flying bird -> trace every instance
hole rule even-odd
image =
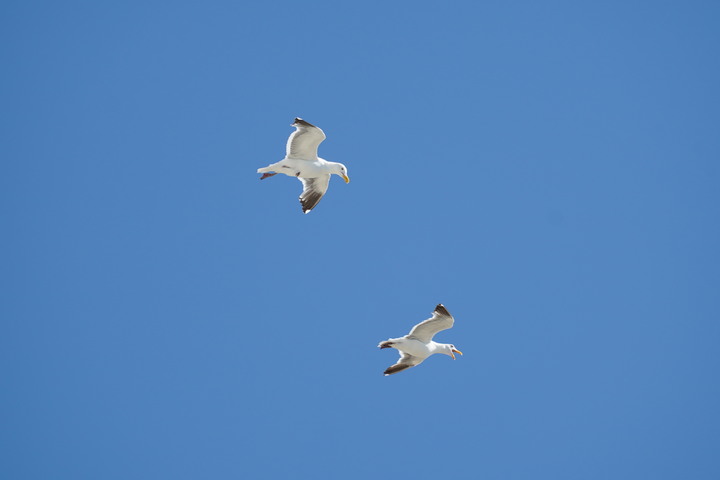
[[[347,168],[341,163],[327,161],[317,156],[318,145],[327,137],[321,129],[300,118],[296,118],[291,126],[296,128],[287,141],[285,158],[279,162],[258,169],[257,173],[263,173],[261,180],[280,173],[296,177],[303,183],[303,191],[299,198],[303,212],[307,214],[317,205],[328,189],[330,178],[332,174],[340,175],[348,184]]]
[[[387,348],[394,348],[400,351],[400,359],[384,371],[385,376],[391,375],[420,364],[428,357],[436,353],[440,353],[450,356],[455,360],[455,353],[462,354],[454,345],[434,342],[432,338],[438,332],[451,328],[455,320],[442,304],[438,304],[433,312],[432,317],[414,326],[408,335],[398,338],[392,338],[379,343],[378,347],[382,349]]]

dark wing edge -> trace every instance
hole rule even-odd
[[[434,336],[438,332],[452,328],[455,319],[452,316],[442,304],[438,304],[432,314],[432,317],[421,322],[413,327],[407,337],[410,338],[414,338],[426,342],[431,340]]]
[[[319,203],[327,190],[329,184],[330,174],[325,177],[311,178],[306,178],[298,177],[301,181],[303,185],[303,191],[299,198],[303,213],[308,213]]]
[[[401,355],[398,361],[394,364],[388,367],[384,372],[385,376],[391,375],[420,364],[424,360],[416,357],[400,351]]]
[[[437,313],[444,316],[447,316],[452,318],[452,316],[444,306],[443,304],[438,304],[435,308],[434,313]]]
[[[416,365],[402,364],[398,363],[393,365],[389,367],[383,372],[385,376],[388,376],[399,372],[404,370],[415,366]]]
[[[299,125],[318,128],[316,126],[306,121],[299,117],[294,118],[294,123],[290,125],[296,127]]]

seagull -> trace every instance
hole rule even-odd
[[[431,355],[437,353],[448,355],[455,359],[454,353],[463,354],[454,345],[437,343],[432,340],[433,336],[440,331],[451,328],[455,320],[442,304],[438,304],[435,308],[432,317],[414,326],[408,335],[398,338],[392,338],[379,343],[378,347],[382,349],[387,348],[394,348],[400,351],[400,359],[384,371],[385,376],[394,374],[411,367],[418,365]]]
[[[331,174],[340,175],[348,184],[347,168],[341,163],[327,161],[317,156],[318,146],[326,137],[323,131],[319,128],[300,118],[296,118],[291,126],[295,127],[296,131],[291,134],[287,142],[285,158],[279,162],[258,169],[257,173],[263,173],[261,180],[280,173],[296,177],[303,183],[303,191],[299,198],[303,212],[307,214],[318,204],[328,188]]]

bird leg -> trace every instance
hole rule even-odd
[[[269,177],[276,175],[278,173],[264,173],[260,179],[262,180]]]

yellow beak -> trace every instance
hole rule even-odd
[[[453,348],[452,352],[457,353],[461,355],[463,355],[461,351],[454,349]],[[453,359],[455,359],[455,357],[453,354]]]
[[[350,181],[349,177],[345,176],[347,175],[342,175],[342,176],[346,183],[349,183]]]

